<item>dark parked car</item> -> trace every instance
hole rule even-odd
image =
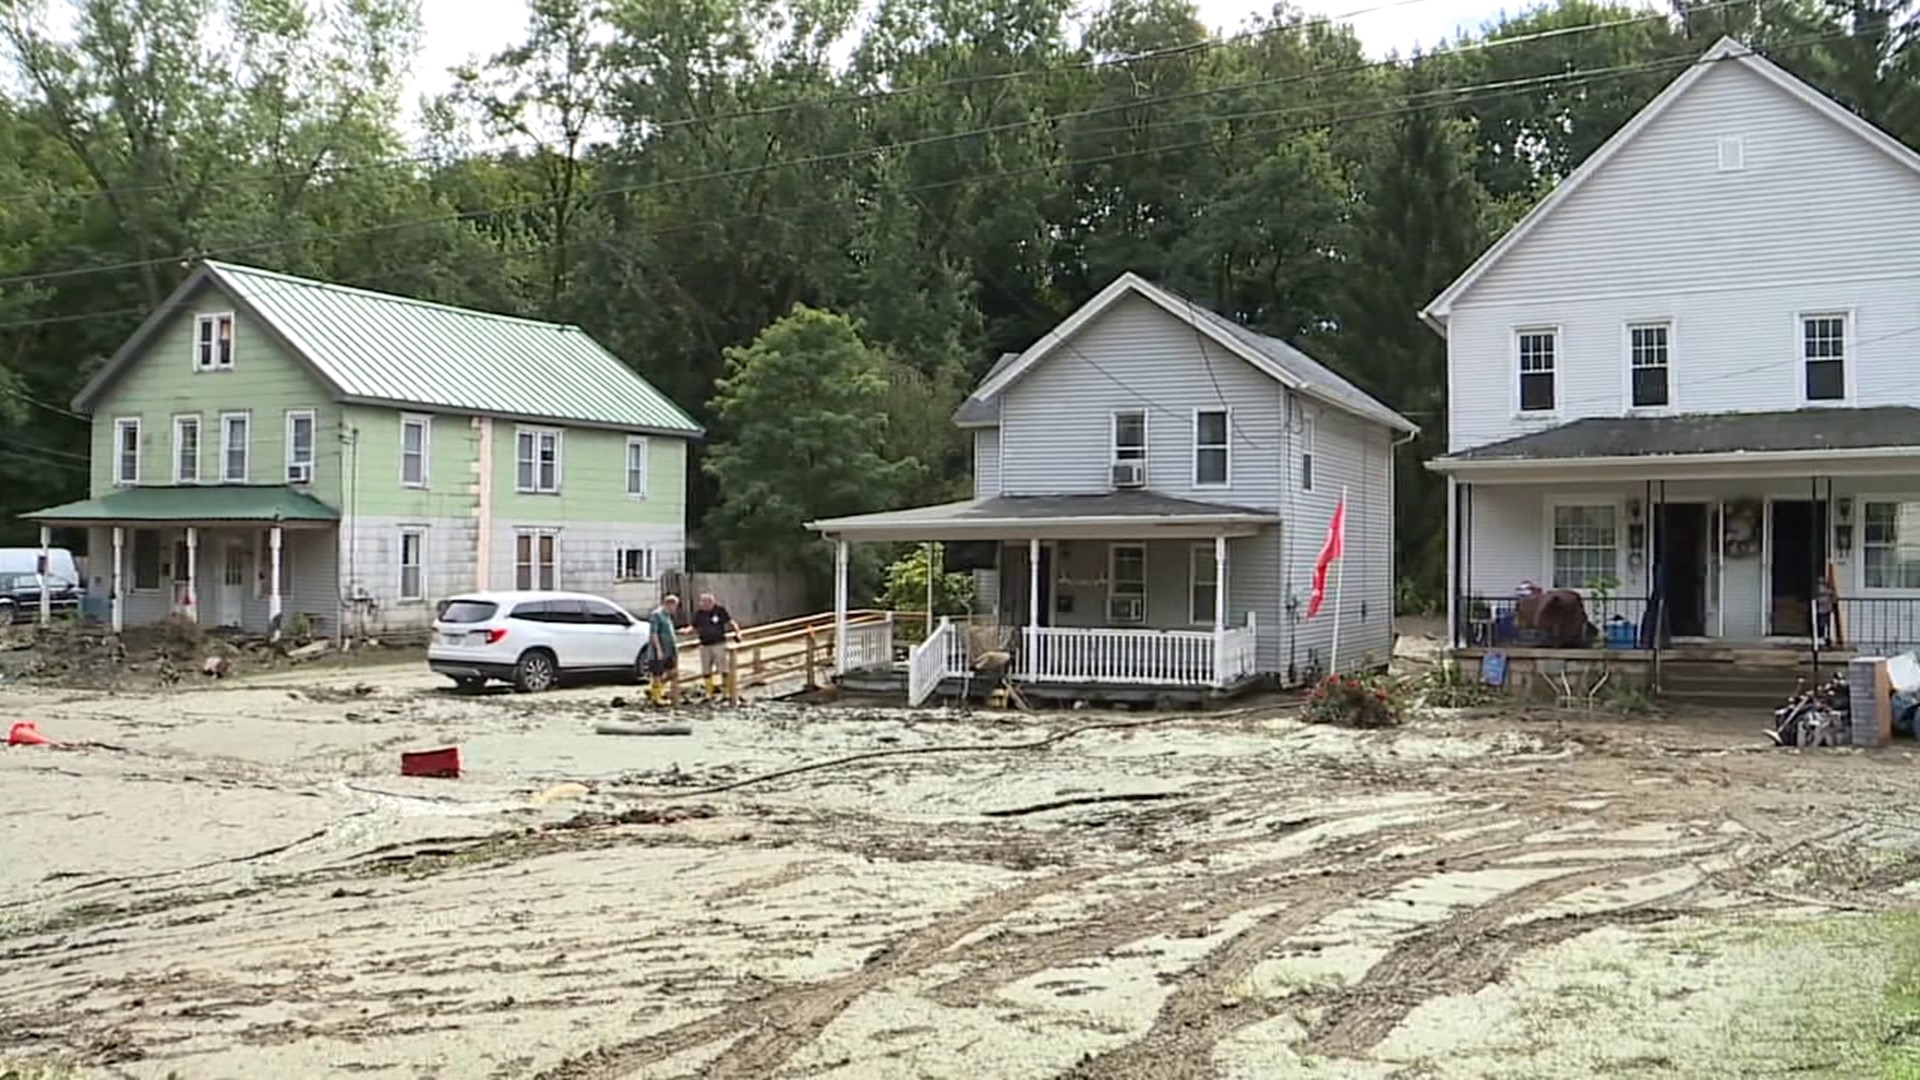
[[[0,575],[0,624],[33,620],[38,617],[41,598],[40,577],[35,574]],[[77,583],[58,578],[49,577],[48,581],[52,611],[58,615],[75,615],[81,606],[82,590]]]

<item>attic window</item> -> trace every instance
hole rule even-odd
[[[234,317],[231,312],[198,315],[194,343],[194,367],[196,371],[231,370],[234,365]]]
[[[1742,171],[1745,165],[1744,138],[1740,136],[1723,136],[1718,141],[1718,170],[1722,172]]]

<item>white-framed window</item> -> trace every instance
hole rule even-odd
[[[524,493],[557,493],[560,487],[561,465],[561,432],[549,429],[521,428],[516,433],[516,491]]]
[[[132,591],[139,592],[159,591],[162,586],[162,538],[159,530],[147,529],[133,529],[132,534]]]
[[[1139,544],[1112,544],[1109,548],[1108,601],[1108,618],[1111,623],[1119,625],[1140,625],[1146,622],[1146,546]]]
[[[634,435],[628,437],[626,445],[625,469],[626,491],[630,497],[644,499],[648,496],[649,480],[649,441],[646,436]]]
[[[427,531],[421,527],[401,527],[398,539],[399,597],[402,602],[425,600],[424,559]]]
[[[114,483],[118,486],[134,486],[138,484],[141,434],[141,421],[137,418],[120,418],[115,421],[114,432]]]
[[[1847,397],[1847,363],[1849,319],[1846,313],[1803,314],[1800,318],[1800,343],[1802,367],[1802,389],[1806,402],[1844,401]]]
[[[201,418],[197,415],[174,417],[174,483],[182,485],[199,483],[199,477]]]
[[[256,532],[254,556],[254,594],[257,599],[266,599],[271,592],[270,576],[273,562],[272,529],[261,529]],[[283,531],[279,558],[280,594],[283,598],[291,596],[293,589],[293,531]],[[229,550],[241,553],[235,557],[244,562],[244,545],[236,544]]]
[[[1214,622],[1216,599],[1220,587],[1215,547],[1212,542],[1192,545],[1190,557],[1190,622],[1210,625]]]
[[[404,487],[415,488],[424,488],[428,486],[428,467],[430,448],[430,418],[418,415],[406,415],[401,418],[401,482]]]
[[[1630,394],[1631,407],[1635,409],[1663,409],[1672,405],[1670,364],[1672,337],[1671,324],[1666,322],[1631,323],[1627,328]]]
[[[289,484],[302,485],[312,483],[314,476],[316,430],[316,413],[309,409],[288,410],[286,417],[286,479]]]
[[[1315,461],[1317,437],[1317,423],[1315,417],[1303,411],[1301,415],[1300,440],[1299,489],[1303,492],[1313,492],[1315,483]]]
[[[249,476],[249,444],[250,416],[245,413],[221,414],[221,482],[246,484]]]
[[[524,529],[516,531],[515,588],[521,590],[553,590],[558,585],[557,561],[558,536],[556,531],[543,529]]]
[[[655,579],[657,575],[653,549],[645,546],[623,546],[616,549],[616,581],[650,581]]]
[[[1194,485],[1198,487],[1226,486],[1230,480],[1230,467],[1229,452],[1231,420],[1229,410],[1197,410],[1194,415]]]
[[[1620,551],[1620,509],[1615,503],[1555,503],[1550,508],[1551,588],[1590,589],[1603,579],[1618,579]]]
[[[1920,590],[1920,499],[1896,500],[1863,500],[1861,545],[1863,584],[1866,589]]]
[[[1112,458],[1114,463],[1137,461],[1145,463],[1148,452],[1148,418],[1145,409],[1116,410],[1112,415],[1112,432],[1111,436]]]
[[[1558,330],[1553,327],[1517,330],[1515,340],[1518,387],[1518,408],[1521,413],[1545,414],[1557,411],[1557,356]]]
[[[232,312],[202,314],[197,317],[194,342],[193,366],[196,371],[230,370],[234,367],[235,353],[234,340],[235,320]]]

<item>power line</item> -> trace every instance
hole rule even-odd
[[[1220,95],[1396,64],[1394,60],[1374,61],[1340,70],[1299,73],[1035,117],[983,127],[834,152],[601,189],[578,197],[584,201],[758,175],[781,169],[844,162],[901,151],[1167,103]],[[160,266],[274,248],[323,238],[337,239],[378,234],[416,226],[453,223],[503,214],[518,213],[560,204],[565,198],[550,198],[498,205],[323,233],[316,237],[291,237],[228,247],[215,251],[199,250],[168,256],[0,278],[0,286],[29,284]],[[1515,90],[1565,83],[1580,85],[1607,76],[1621,76],[1712,63],[1737,57],[1698,57],[1670,58],[1424,91],[1403,96],[1407,99],[1442,99],[1483,90]],[[1344,104],[1333,100],[1229,114],[1173,118],[1076,133],[1083,136],[1126,133],[1165,125],[1214,123],[1317,111]],[[1842,31],[1780,45],[1787,48],[1848,36]],[[1610,24],[1586,24],[1585,32],[1651,17],[1643,16]],[[1753,0],[1719,0],[1725,3],[1749,3]],[[1501,41],[1511,44],[1523,40],[1524,36]]]

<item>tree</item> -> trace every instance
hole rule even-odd
[[[877,599],[881,608],[894,611],[924,611],[927,605],[929,568],[928,551],[933,548],[937,565],[942,544],[916,545],[912,551],[888,565],[884,575],[884,587]],[[974,596],[974,581],[972,575],[965,573],[942,572],[934,575],[934,615],[965,615],[970,611]]]
[[[723,538],[728,559],[757,568],[801,570],[822,586],[822,545],[803,528],[808,520],[882,510],[894,501],[903,477],[920,467],[914,459],[891,460],[887,455],[889,424],[885,409],[890,359],[863,340],[856,325],[839,314],[796,304],[790,313],[761,332],[748,347],[726,350],[726,372],[710,405],[722,437],[704,462],[721,491],[710,527]]]

